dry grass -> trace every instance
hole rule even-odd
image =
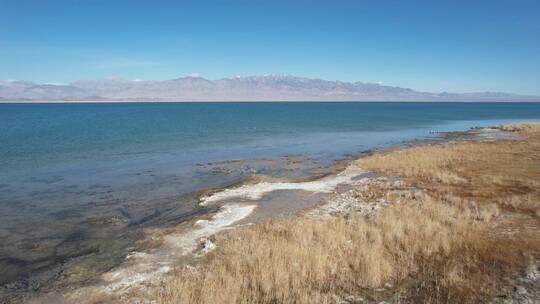
[[[495,202],[515,210],[536,213],[540,205],[540,142],[540,123],[503,126],[498,128],[522,134],[527,139],[519,140],[505,140],[486,142],[463,143],[446,145],[421,146],[408,149],[395,151],[385,154],[379,154],[358,160],[359,165],[366,169],[375,171],[385,175],[395,175],[423,189],[427,189],[432,196],[437,197],[451,195],[475,201],[479,203],[487,202],[491,203]]]
[[[380,287],[386,283],[399,284],[411,276],[421,276],[424,282],[439,280],[437,286],[426,286],[420,288],[430,290],[432,299],[451,299],[458,296],[447,292],[454,287],[461,289],[459,295],[473,293],[476,288],[485,286],[471,286],[461,278],[479,270],[462,267],[472,259],[479,259],[473,253],[494,244],[485,239],[486,224],[494,214],[491,209],[465,211],[460,208],[435,202],[427,196],[417,201],[384,210],[371,222],[359,217],[337,218],[326,220],[304,218],[272,220],[250,227],[246,227],[218,235],[216,241],[220,248],[208,258],[203,267],[193,271],[180,270],[159,289],[157,296],[162,303],[300,303],[333,302],[336,295],[365,295],[364,289]],[[431,264],[444,263],[444,273],[435,275],[428,272]],[[482,221],[472,220],[462,214],[473,214]],[[429,293],[424,292],[413,295],[421,298]],[[463,255],[464,251],[472,254]]]
[[[497,126],[498,129],[509,132],[537,132],[540,127],[540,122],[529,122],[531,123],[517,124],[513,124],[501,125]]]
[[[380,173],[398,176],[425,190],[425,194],[411,197],[406,201],[381,210],[373,219],[367,220],[354,214],[324,220],[304,217],[271,220],[218,234],[215,238],[217,249],[205,257],[196,268],[182,268],[166,278],[161,285],[150,292],[150,297],[160,303],[334,303],[344,298],[354,302],[356,295],[372,301],[384,299],[399,302],[448,303],[473,303],[491,295],[500,282],[499,278],[524,265],[531,256],[537,255],[540,249],[540,239],[537,234],[518,228],[511,234],[497,233],[515,224],[511,219],[501,223],[499,213],[512,214],[517,213],[531,219],[534,228],[538,228],[537,212],[539,199],[538,186],[540,179],[540,133],[537,127],[511,127],[516,131],[526,135],[529,139],[512,142],[467,143],[444,146],[419,147],[372,156],[359,160],[361,166]],[[391,298],[399,293],[401,298]]]

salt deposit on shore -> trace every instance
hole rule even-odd
[[[214,193],[208,196],[201,197],[200,201],[200,205],[205,206],[221,201],[226,201],[232,199],[241,199],[256,200],[261,198],[266,194],[273,191],[284,190],[298,190],[327,193],[331,192],[340,184],[351,183],[355,177],[367,172],[357,167],[351,165],[339,174],[312,181],[302,182],[260,182],[260,183],[244,185],[236,188],[227,189]]]
[[[213,250],[213,244],[208,241],[208,237],[249,216],[257,206],[250,204],[228,203],[221,207],[219,211],[208,220],[198,220],[194,225],[193,229],[186,232],[166,234],[160,247],[149,252],[135,252],[126,257],[126,262],[118,268],[103,275],[102,278],[105,283],[102,289],[107,292],[116,294],[128,291],[135,287],[145,283],[153,282],[163,274],[172,270],[180,258],[195,253],[203,242],[202,253]],[[234,199],[246,199],[255,200],[259,199],[269,192],[280,190],[299,190],[315,192],[330,193],[340,184],[352,184],[359,175],[367,173],[358,167],[351,165],[338,174],[322,178],[318,180],[305,182],[266,182],[250,185],[244,185],[237,188],[223,190],[201,199],[201,205]]]
[[[195,223],[193,229],[186,232],[171,233],[164,237],[162,245],[158,248],[149,252],[134,252],[126,257],[126,261],[118,268],[104,274],[102,277],[104,284],[100,286],[94,286],[80,289],[66,296],[70,302],[84,303],[85,295],[105,292],[117,296],[131,290],[144,284],[155,282],[162,275],[172,270],[177,264],[180,258],[196,253],[201,240],[204,242],[202,251],[210,251],[213,244],[209,244],[206,238],[249,216],[257,206],[253,205],[237,204],[231,203],[225,205],[214,215],[208,220],[200,220]]]
[[[149,283],[157,282],[162,275],[174,269],[182,257],[197,256],[213,250],[215,246],[208,238],[214,234],[249,216],[257,206],[253,204],[245,204],[229,201],[241,199],[255,200],[259,199],[269,192],[281,190],[299,190],[320,193],[332,193],[339,184],[353,184],[359,181],[358,177],[367,172],[358,167],[351,165],[338,174],[307,182],[262,182],[257,184],[245,185],[231,189],[226,189],[208,196],[201,198],[201,205],[206,205],[223,201],[231,202],[222,206],[219,211],[207,220],[198,220],[189,231],[171,233],[163,236],[161,245],[157,248],[147,252],[134,252],[126,257],[125,261],[121,266],[106,273],[102,276],[103,284],[80,289],[67,295],[66,298],[71,302],[78,301],[84,304],[84,298],[88,295],[101,293],[118,296]]]

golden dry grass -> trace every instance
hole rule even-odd
[[[499,126],[500,129],[519,133],[527,139],[519,140],[504,140],[484,142],[462,143],[445,145],[422,146],[385,153],[378,154],[358,160],[358,164],[364,168],[378,172],[385,175],[394,175],[429,191],[434,197],[451,195],[476,201],[490,203],[494,202],[524,211],[535,213],[540,205],[536,203],[540,201],[540,123],[530,123],[517,125]]]
[[[528,123],[514,124],[501,125],[497,126],[497,128],[504,131],[513,132],[533,132],[533,133],[537,132],[540,127],[540,122],[532,122]]]
[[[512,126],[512,131],[522,133],[527,139],[516,141],[502,141],[418,147],[371,156],[358,161],[360,165],[373,171],[397,176],[425,190],[423,194],[383,209],[371,220],[352,215],[321,219],[303,217],[270,220],[215,235],[217,249],[208,255],[194,268],[183,268],[166,277],[162,284],[151,290],[148,296],[159,303],[331,303],[360,296],[368,300],[392,300],[397,302],[450,303],[473,303],[490,296],[500,283],[500,278],[525,265],[530,257],[538,255],[540,248],[540,240],[536,232],[523,229],[512,220],[500,221],[499,213],[523,215],[538,229],[538,183],[540,179],[540,128]],[[512,234],[498,233],[514,225]],[[400,299],[391,297],[399,293]]]
[[[441,286],[458,286],[466,292],[473,292],[472,286],[468,286],[461,278],[469,271],[463,268],[463,263],[474,257],[467,255],[463,261],[461,252],[478,250],[486,245],[484,230],[493,213],[489,208],[480,212],[469,210],[467,214],[475,214],[484,220],[475,221],[463,216],[464,212],[459,208],[434,202],[428,196],[417,201],[384,210],[371,222],[359,217],[344,218],[340,217],[328,220],[301,218],[272,220],[250,227],[245,227],[216,236],[219,249],[209,256],[204,266],[195,271],[182,269],[166,281],[156,294],[161,303],[302,303],[334,302],[334,295],[364,295],[363,289],[380,287],[387,283],[398,284],[410,276],[419,275],[428,281],[432,275],[427,273],[429,263],[444,263],[446,269],[437,288],[433,288],[433,299],[451,299],[454,295],[448,294]]]

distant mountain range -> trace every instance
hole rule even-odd
[[[421,92],[406,88],[387,86],[372,83],[331,81],[291,76],[260,76],[240,77],[211,80],[199,77],[185,77],[161,81],[135,81],[118,78],[105,78],[93,80],[83,80],[64,85],[42,84],[23,81],[0,81],[0,101],[540,101],[540,96],[528,96],[496,92],[456,93],[437,93]]]

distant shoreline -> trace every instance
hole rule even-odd
[[[502,92],[484,91],[455,93],[451,92],[426,92],[404,87],[384,85],[378,83],[337,81],[284,75],[265,75],[215,79],[216,80],[190,76],[164,80],[144,80],[136,81],[120,78],[105,78],[75,81],[67,84],[50,84],[25,81],[0,81],[0,101],[55,101],[70,102],[74,101],[119,102],[129,101],[138,102],[255,102],[278,101],[288,102],[311,101],[339,101],[370,102],[390,101],[413,102],[472,102],[528,101],[540,102],[540,96]]]

